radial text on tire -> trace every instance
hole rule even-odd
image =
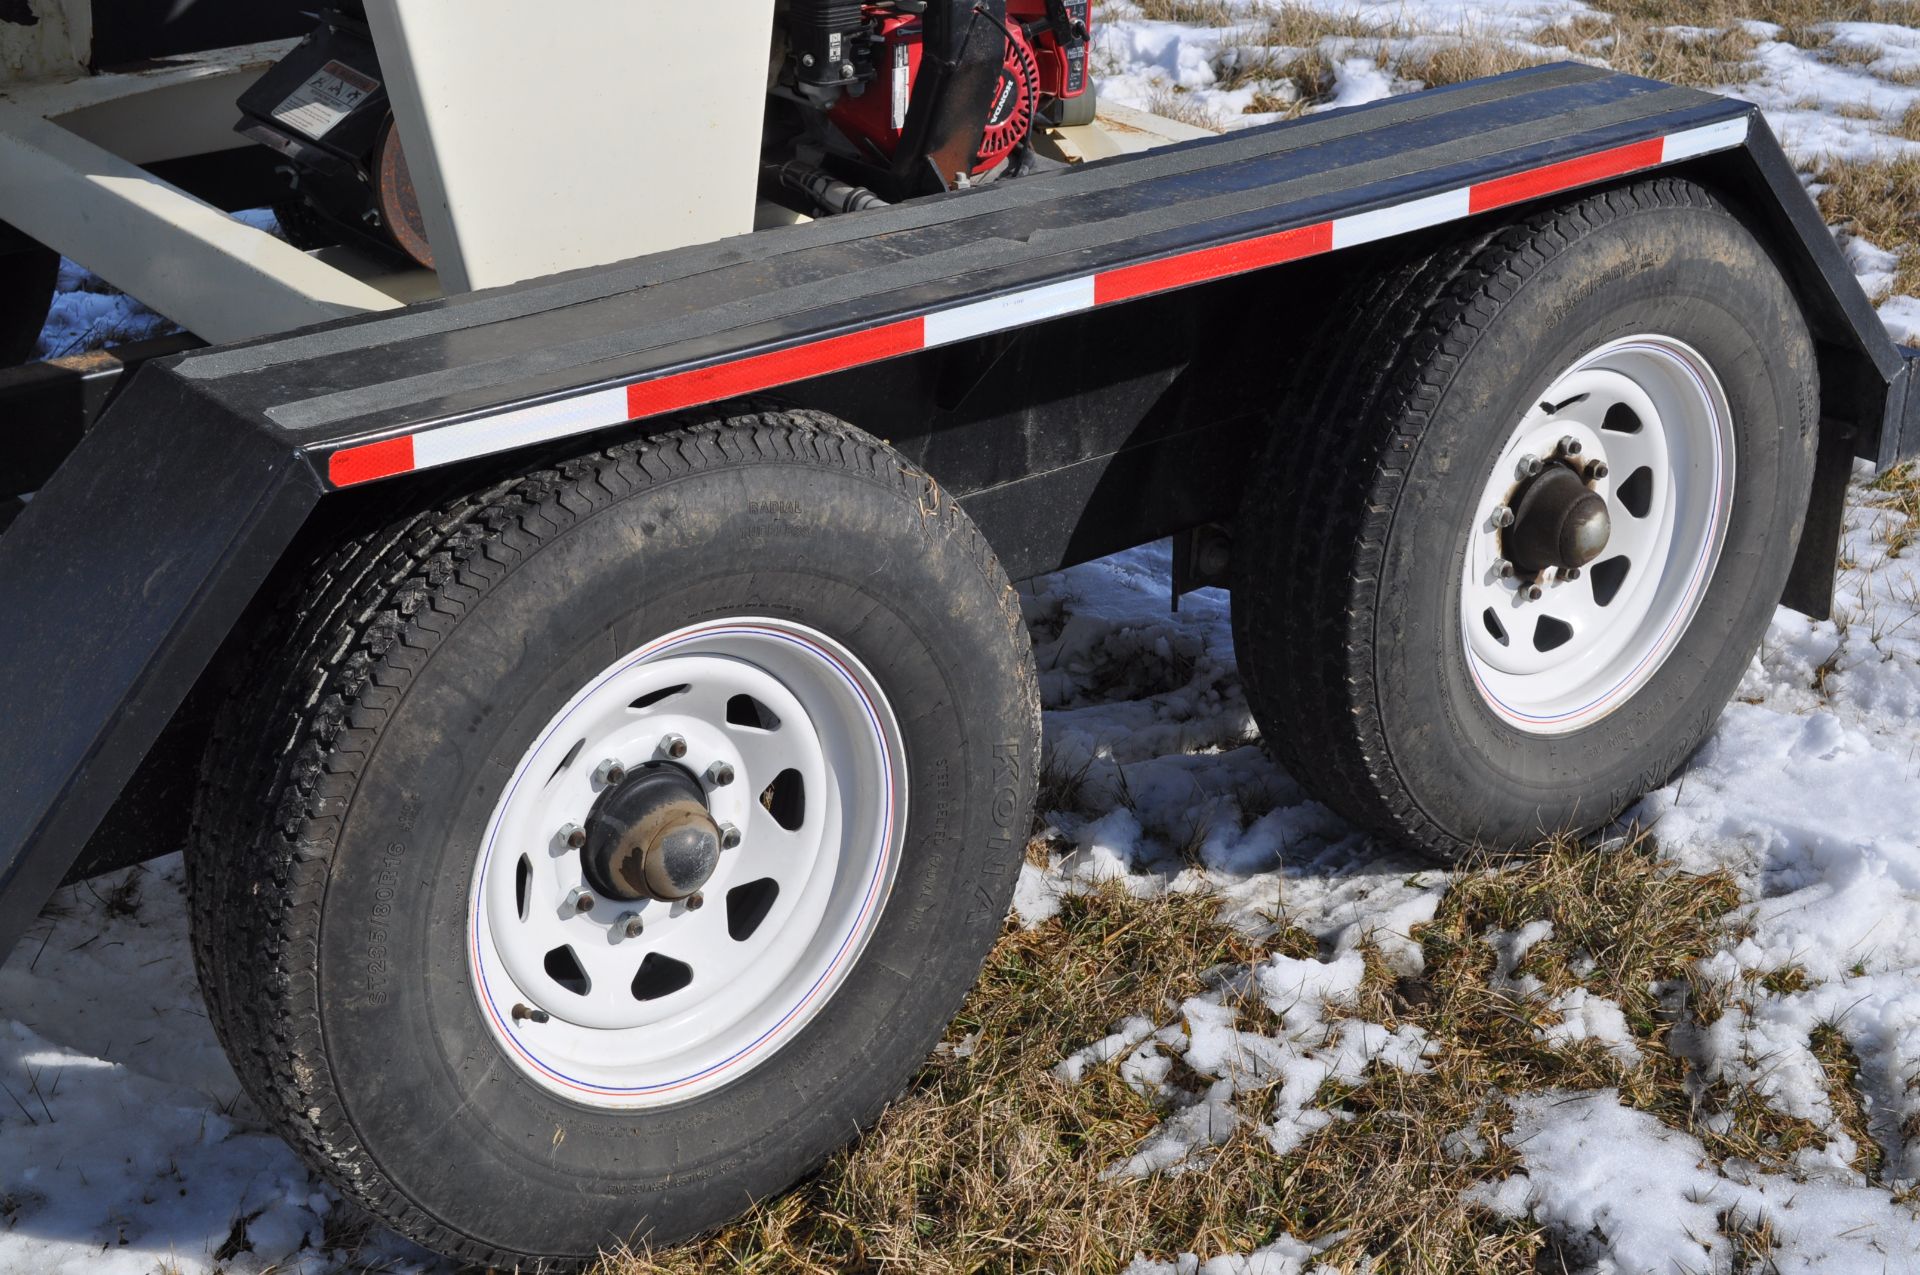
[[[1039,719],[1030,648],[1011,586],[974,525],[932,482],[875,439],[815,413],[757,411],[664,433],[419,507],[330,551],[257,622],[252,652],[237,658],[201,790],[188,871],[197,959],[218,1031],[257,1104],[341,1190],[425,1246],[483,1266],[576,1265],[622,1243],[661,1245],[716,1225],[794,1182],[873,1121],[932,1047],[1002,925],[1028,833]]]
[[[1354,287],[1281,410],[1263,468],[1249,485],[1236,533],[1235,638],[1254,711],[1279,759],[1324,800],[1361,825],[1444,858],[1602,825],[1673,774],[1711,729],[1764,632],[1791,565],[1810,491],[1819,390],[1811,340],[1788,284],[1733,209],[1698,185],[1665,177],[1618,187],[1479,231]]]

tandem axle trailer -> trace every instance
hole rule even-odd
[[[1680,765],[1712,724],[1778,602],[1825,614],[1849,474],[1920,451],[1920,394],[1762,118],[1747,104],[1585,66],[1557,65],[229,343],[15,374],[0,389],[19,412],[3,495],[32,494],[0,539],[0,951],[69,875],[189,842],[196,940],[215,1020],[259,1100],[333,1179],[416,1239],[473,1261],[585,1260],[602,1244],[689,1234],[780,1185],[874,1113],[925,1051],[1001,923],[1028,830],[1039,739],[1031,662],[1009,582],[1175,534],[1181,587],[1229,584],[1250,701],[1281,761],[1350,819],[1438,856],[1606,822]]]

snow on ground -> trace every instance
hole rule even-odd
[[[1686,868],[1734,870],[1746,899],[1702,973],[1745,988],[1738,1004],[1705,1030],[1673,1037],[1706,1077],[1749,1087],[1779,1109],[1827,1129],[1828,1146],[1804,1153],[1793,1177],[1713,1164],[1698,1141],[1622,1104],[1611,1091],[1511,1097],[1523,1172],[1479,1189],[1488,1209],[1549,1224],[1593,1270],[1729,1270],[1736,1234],[1768,1229],[1780,1270],[1871,1271],[1920,1268],[1920,1224],[1888,1191],[1920,1180],[1920,1149],[1907,1138],[1920,1116],[1920,543],[1901,551],[1904,524],[1861,479],[1850,506],[1837,621],[1815,622],[1781,611],[1732,706],[1688,772],[1635,811]],[[1419,1073],[1435,1047],[1411,1028],[1394,1033],[1349,1015],[1368,943],[1402,974],[1421,967],[1411,929],[1435,915],[1448,874],[1367,840],[1309,797],[1261,751],[1234,666],[1225,596],[1202,590],[1168,612],[1169,550],[1160,543],[1045,578],[1021,590],[1036,645],[1057,793],[1075,796],[1047,816],[1049,865],[1022,873],[1015,908],[1023,924],[1043,924],[1064,894],[1116,880],[1138,895],[1211,889],[1228,917],[1257,934],[1292,925],[1320,939],[1324,960],[1272,956],[1170,1011],[1150,1005],[1058,1063],[1056,1078],[1073,1085],[1101,1066],[1169,1105],[1169,1118],[1109,1174],[1202,1171],[1209,1151],[1243,1120],[1236,1092],[1272,1088],[1258,1131],[1281,1154],[1334,1117],[1311,1102],[1325,1079],[1360,1085],[1380,1067]],[[378,1229],[369,1234],[258,1119],[217,1047],[191,975],[177,855],[63,891],[0,975],[0,1271],[121,1273],[352,1269],[435,1270],[443,1265]],[[1755,75],[1730,89],[1760,102],[1797,157],[1894,155],[1913,147],[1886,131],[1920,93],[1888,79],[1920,69],[1920,33],[1907,27],[1833,23],[1830,47],[1876,57],[1841,65],[1756,29]],[[1104,94],[1142,107],[1174,89],[1236,126],[1272,117],[1244,114],[1253,90],[1214,88],[1223,48],[1236,57],[1234,30],[1131,19],[1103,28]],[[1391,45],[1389,61],[1429,42],[1492,34],[1515,41],[1593,9],[1572,0],[1477,0],[1419,5],[1313,3],[1421,29]],[[43,345],[50,354],[150,333],[138,308],[69,271]],[[1856,1148],[1834,1113],[1811,1037],[1837,1030],[1857,1056],[1869,1130],[1886,1157],[1877,1183],[1850,1168]],[[1281,1238],[1260,1251],[1135,1262],[1136,1275],[1293,1275],[1310,1271],[1327,1237]],[[1639,1053],[1615,1003],[1579,991],[1549,1002],[1560,1023],[1540,1029],[1550,1046],[1596,1039],[1630,1063]],[[1350,41],[1328,47],[1340,106],[1414,87]],[[1505,991],[1544,994],[1515,967],[1550,926],[1486,935]],[[1893,276],[1890,256],[1857,238],[1846,245],[1856,270],[1877,294]],[[1881,312],[1897,337],[1920,332],[1920,298],[1890,297]],[[1260,1002],[1280,1025],[1270,1033],[1241,1030],[1233,1005]],[[1170,1083],[1175,1057],[1207,1087],[1187,1092]],[[1462,1158],[1482,1153],[1471,1128],[1458,1135]]]

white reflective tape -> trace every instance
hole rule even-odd
[[[1031,289],[926,315],[924,344],[929,348],[1093,308],[1095,293],[1094,277],[1087,276]]]
[[[1664,139],[1662,154],[1664,162],[1670,163],[1739,146],[1745,142],[1749,129],[1749,117],[1742,117],[1670,135]]]
[[[1466,217],[1470,210],[1470,190],[1461,188],[1386,208],[1339,218],[1333,221],[1333,249],[1339,249],[1382,239]]]
[[[626,389],[622,387],[598,391],[424,431],[414,436],[415,469],[428,468],[618,424],[629,419]]]

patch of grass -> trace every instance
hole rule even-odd
[[[1874,505],[1902,516],[1898,519],[1884,519],[1880,531],[1889,557],[1896,558],[1920,540],[1920,462],[1907,462],[1878,475],[1869,486]]]
[[[1896,293],[1920,293],[1920,189],[1920,155],[1868,162],[1827,161],[1816,167],[1816,178],[1824,188],[1817,199],[1824,217],[1830,224],[1843,225],[1896,255],[1897,263],[1892,289]],[[1908,127],[1920,134],[1920,116],[1910,111]]]
[[[1826,1078],[1825,1089],[1837,1123],[1857,1145],[1851,1167],[1873,1180],[1877,1179],[1884,1160],[1884,1151],[1869,1130],[1866,1109],[1859,1082],[1860,1062],[1851,1044],[1837,1026],[1830,1022],[1814,1026],[1808,1037],[1812,1054],[1819,1063]]]
[[[1244,19],[1244,11],[1225,0],[1138,0],[1138,8],[1141,17],[1153,20],[1170,21],[1209,27],[1225,26]]]
[[[1677,985],[1722,936],[1719,919],[1738,902],[1731,877],[1677,875],[1645,839],[1601,853],[1558,842],[1537,855],[1464,869],[1433,923],[1417,931],[1427,958],[1423,976],[1402,979],[1370,948],[1359,1003],[1339,1012],[1391,1027],[1418,1026],[1438,1045],[1428,1075],[1379,1070],[1360,1087],[1330,1086],[1317,1099],[1338,1118],[1285,1157],[1276,1157],[1256,1126],[1268,1116],[1269,1093],[1246,1091],[1236,1100],[1244,1121],[1201,1168],[1139,1181],[1102,1181],[1100,1171],[1128,1155],[1169,1112],[1123,1084],[1113,1063],[1094,1067],[1079,1087],[1055,1082],[1050,1067],[1135,1013],[1173,1022],[1179,1000],[1202,990],[1200,970],[1243,967],[1276,952],[1302,957],[1321,952],[1315,936],[1285,925],[1257,944],[1216,921],[1217,902],[1187,893],[1141,901],[1116,888],[1066,900],[1055,922],[1004,935],[950,1034],[974,1039],[967,1057],[940,1051],[871,1134],[800,1187],[714,1235],[675,1250],[610,1259],[602,1275],[697,1271],[1118,1271],[1136,1254],[1245,1252],[1282,1232],[1308,1239],[1338,1236],[1324,1258],[1336,1268],[1468,1272],[1549,1270],[1563,1256],[1540,1227],[1501,1220],[1460,1199],[1463,1189],[1520,1167],[1501,1093],[1617,1085],[1627,1100],[1677,1126],[1692,1127],[1695,1108],[1681,1062],[1663,1048],[1678,1011],[1650,987]],[[1620,1002],[1646,1059],[1631,1069],[1596,1045],[1551,1050],[1536,1031],[1551,1015],[1490,985],[1493,957],[1485,932],[1551,919],[1555,934],[1530,951],[1524,967],[1554,991],[1578,986]],[[1763,1141],[1764,1106],[1709,1143],[1714,1154],[1778,1160]],[[1279,1021],[1256,995],[1237,1004],[1241,1029],[1273,1033]],[[1192,1091],[1205,1084],[1175,1059],[1173,1082]]]

